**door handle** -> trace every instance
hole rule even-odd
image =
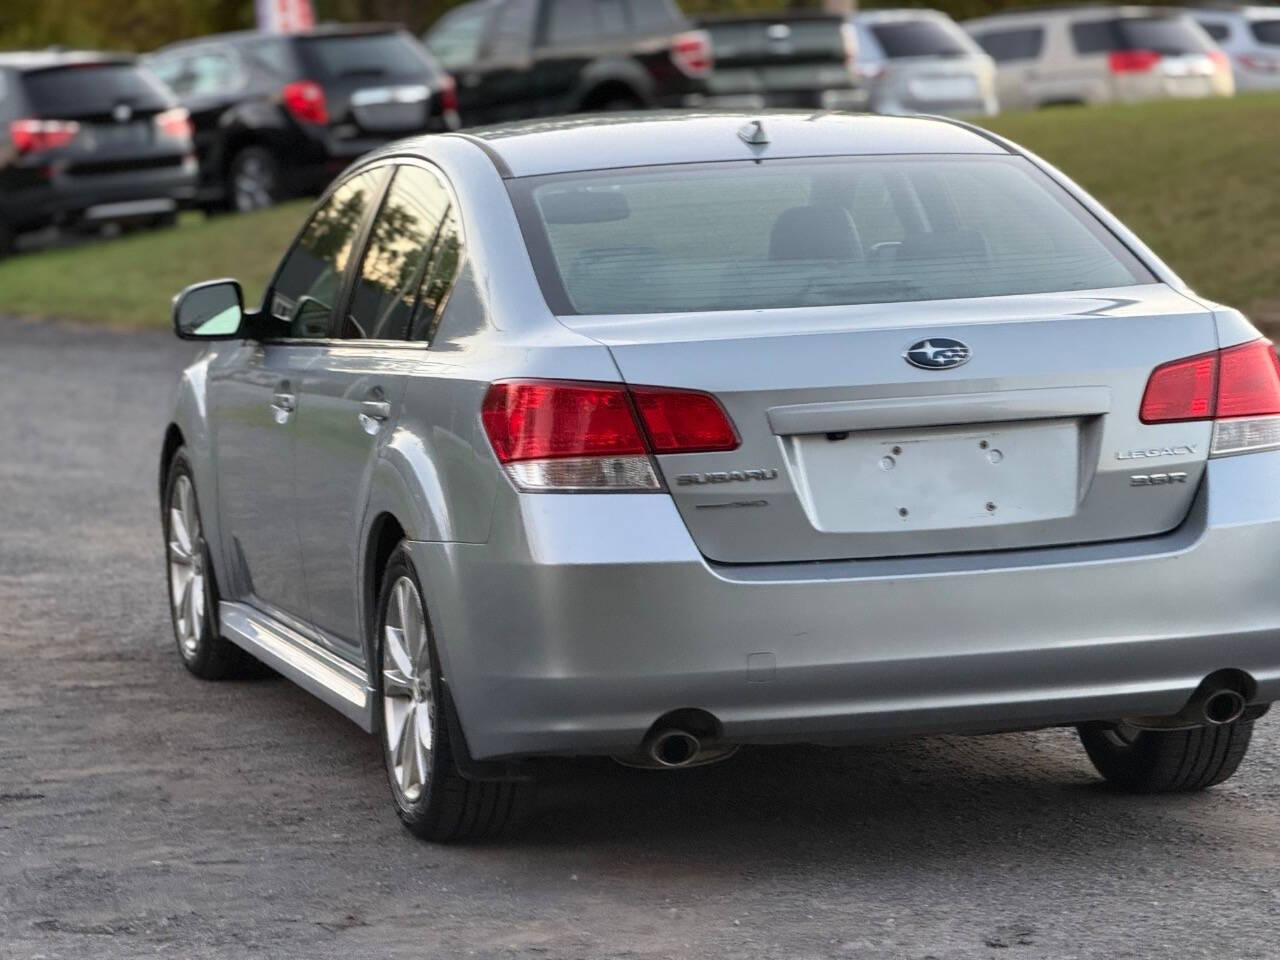
[[[384,421],[390,416],[390,403],[385,401],[367,400],[360,403],[360,415],[376,421]]]

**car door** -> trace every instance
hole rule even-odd
[[[229,595],[250,601],[269,613],[305,621],[309,613],[295,511],[295,442],[299,392],[304,371],[316,362],[329,335],[332,312],[350,257],[369,210],[376,201],[382,172],[351,177],[322,200],[280,265],[265,298],[262,340],[246,341],[210,370],[208,383],[210,413],[217,453],[219,509],[225,535],[226,562],[234,581],[224,587]]]
[[[429,264],[450,206],[450,196],[440,177],[425,165],[405,164],[395,168],[391,183],[367,233],[367,241],[344,298],[336,338],[319,349],[317,360],[304,373],[298,411],[296,458],[296,508],[312,623],[339,653],[360,659],[360,544],[373,469],[397,422],[406,379],[421,359],[424,344],[408,339],[419,322],[414,311],[427,309],[423,294],[431,285]]]

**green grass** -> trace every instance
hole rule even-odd
[[[1280,93],[1223,100],[1169,101],[1133,106],[1065,108],[1003,116],[984,121],[990,128],[1036,151],[1085,186],[1133,229],[1199,292],[1245,310],[1259,323],[1280,329]],[[306,204],[294,203],[264,213],[214,218],[185,217],[178,228],[17,257],[0,264],[0,313],[58,317],[117,326],[163,326],[169,323],[169,299],[189,282],[230,275],[244,282],[247,303],[255,303],[277,260],[299,226]]]
[[[108,240],[19,255],[0,263],[0,313],[61,318],[120,327],[164,327],[169,325],[171,297],[188,284],[219,277],[234,277],[243,283],[246,303],[256,304],[279,259],[300,226],[308,202],[292,202],[264,212],[206,218],[197,214],[184,215],[176,228],[134,233]]]

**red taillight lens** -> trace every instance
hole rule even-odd
[[[716,398],[709,394],[693,391],[647,387],[633,387],[631,392],[653,450],[657,453],[679,453],[725,451],[738,447],[739,439],[727,415]]]
[[[671,51],[671,60],[682,73],[691,78],[704,78],[710,75],[714,63],[710,38],[705,31],[695,30],[678,34],[673,41]]]
[[[535,491],[606,489],[653,490],[661,488],[650,454],[723,451],[736,448],[739,441],[732,424],[714,396],[696,391],[648,387],[630,388],[620,384],[545,380],[497,382],[489,387],[481,407],[482,424],[499,461],[520,489]]]
[[[287,84],[281,91],[282,102],[291,115],[300,122],[321,125],[327,124],[329,118],[324,90],[318,83],[304,80]]]
[[[496,382],[488,390],[482,408],[482,417],[486,432],[501,463],[518,461],[572,457],[646,454],[647,450],[624,387],[603,384],[541,381]]]
[[[452,76],[445,74],[441,80],[440,95],[441,111],[458,111],[458,99],[456,82]]]
[[[10,138],[18,153],[33,153],[64,146],[71,142],[79,133],[80,125],[74,121],[39,120],[33,119],[20,119],[11,122],[9,126]]]
[[[1259,340],[1220,351],[1217,402],[1215,416],[1219,419],[1280,415],[1280,361],[1270,341]]]
[[[1237,60],[1241,66],[1248,70],[1256,72],[1273,73],[1280,73],[1280,58],[1254,55],[1238,55]]]
[[[1230,69],[1230,65],[1229,60],[1223,51],[1215,49],[1209,52],[1208,56],[1218,71],[1226,71]]]
[[[154,123],[161,134],[172,139],[187,140],[192,136],[193,129],[188,110],[179,106],[162,112],[155,116]]]
[[[1161,61],[1161,55],[1155,51],[1141,50],[1123,50],[1110,52],[1109,63],[1110,72],[1114,74],[1133,73],[1145,73],[1153,69]]]
[[[1214,352],[1175,361],[1157,367],[1150,376],[1141,404],[1140,419],[1146,424],[1208,419],[1214,415],[1218,369],[1218,353]]]
[[[1280,415],[1280,359],[1270,341],[1258,340],[1218,351],[1171,362],[1156,368],[1150,376],[1141,405],[1140,419],[1147,424],[1184,421]]]

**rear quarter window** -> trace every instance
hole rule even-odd
[[[1253,37],[1258,43],[1266,45],[1280,45],[1280,18],[1270,20],[1257,20],[1250,22],[1250,31]]]
[[[122,103],[128,104],[134,111],[156,111],[165,109],[170,103],[170,94],[160,81],[134,64],[94,64],[51,68],[26,73],[23,79],[23,85],[31,107],[38,116],[49,117],[109,115],[114,107]]]
[[[958,28],[952,28],[947,24],[937,20],[924,18],[917,20],[906,20],[899,22],[872,24],[868,29],[889,59],[928,56],[955,56],[967,54],[971,52]]]
[[[1014,29],[991,31],[976,35],[974,38],[984,51],[997,62],[1007,62],[1036,59],[1041,55],[1044,44],[1044,30],[1040,26]]]
[[[388,76],[418,76],[434,74],[435,70],[424,49],[406,32],[381,33],[302,37],[298,41],[303,62],[315,79],[337,79]]]

